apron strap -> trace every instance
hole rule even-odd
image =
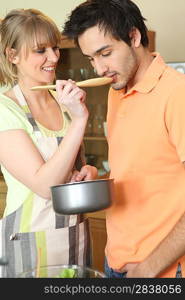
[[[27,106],[27,103],[21,90],[18,84],[14,86],[13,89],[15,95],[18,101],[21,106]]]
[[[32,126],[35,132],[36,131],[40,131],[38,126],[34,118],[33,118],[28,106],[28,105],[22,92],[19,85],[18,84],[13,87],[13,89],[14,93],[21,107],[27,106],[28,108],[28,112],[26,112],[26,117],[27,115],[28,120]]]

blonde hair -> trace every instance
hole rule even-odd
[[[27,51],[35,46],[35,41],[38,48],[41,44],[43,48],[48,45],[53,46],[61,46],[61,34],[57,26],[52,19],[45,15],[41,11],[34,9],[16,9],[10,11],[0,23],[0,85],[9,85],[13,86],[17,80],[17,68],[15,64],[11,63],[7,49],[15,49],[18,54],[23,44],[26,45]]]

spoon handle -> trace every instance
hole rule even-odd
[[[76,85],[80,87],[92,87],[104,85],[108,84],[112,82],[112,78],[108,77],[102,77],[98,78],[94,78],[78,82],[76,82]],[[44,85],[40,86],[35,86],[31,88],[31,90],[35,90],[52,89],[56,89],[56,85]]]

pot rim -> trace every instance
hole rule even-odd
[[[89,183],[93,182],[93,183],[97,182],[106,181],[114,181],[114,178],[105,178],[101,179],[90,180],[75,182],[71,182],[63,184],[56,185],[49,187],[52,189],[63,186],[75,185]]]

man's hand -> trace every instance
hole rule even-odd
[[[74,170],[70,179],[70,182],[77,182],[82,181],[93,180],[97,178],[98,173],[96,167],[90,165],[86,165],[82,167],[80,171],[75,170],[75,172]]]
[[[122,273],[127,272],[126,277],[127,278],[152,278],[154,277],[151,271],[148,267],[147,269],[144,262],[140,262],[142,263],[129,263],[127,264],[122,268],[118,270],[114,270]]]

